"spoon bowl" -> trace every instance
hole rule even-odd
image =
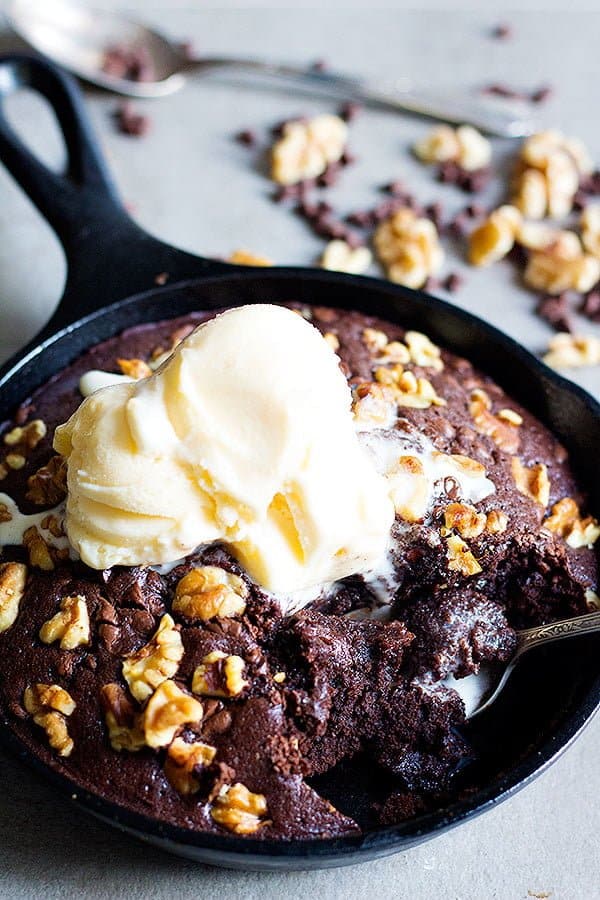
[[[118,14],[89,9],[63,0],[13,0],[8,13],[10,25],[27,43],[46,56],[83,78],[111,91],[141,98],[168,96],[183,87],[186,77],[180,72],[187,60],[175,45],[156,31]],[[104,69],[106,50],[120,46],[144,52],[152,62],[148,79],[139,81],[114,75]]]

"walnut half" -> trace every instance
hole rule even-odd
[[[165,774],[170,784],[180,795],[187,796],[196,793],[200,787],[200,782],[194,773],[210,765],[213,761],[216,754],[216,748],[201,742],[187,742],[181,738],[175,738],[168,748],[164,768]]]
[[[248,592],[248,587],[242,578],[216,566],[202,566],[190,570],[177,584],[172,608],[174,612],[190,618],[196,618],[207,621],[215,617],[231,617],[244,614]]]
[[[220,651],[213,651],[204,657],[201,664],[195,669],[192,682],[192,689],[194,693],[205,696],[218,697],[233,697],[239,695],[249,683],[242,676],[245,665],[244,660],[236,655],[228,655]]]
[[[140,702],[145,701],[159,685],[167,679],[173,677],[177,671],[184,652],[181,636],[171,616],[167,614],[162,617],[159,627],[149,642],[129,657],[123,663],[123,675],[134,698]]]
[[[60,640],[60,648],[70,650],[89,643],[90,633],[89,617],[85,598],[79,594],[75,596],[66,596],[61,600],[60,611],[42,625],[39,635],[42,642],[48,644]]]
[[[24,705],[26,710],[33,718],[34,723],[43,728],[46,732],[50,746],[57,751],[60,756],[65,757],[71,754],[74,744],[68,733],[65,717],[70,716],[74,710],[76,705],[69,693],[57,684],[50,685],[41,683],[26,688],[24,695]]]
[[[267,803],[264,795],[253,793],[244,785],[239,782],[231,786],[224,786],[216,797],[211,813],[212,818],[219,824],[236,834],[253,834],[269,822],[265,820],[267,813]]]
[[[105,684],[101,690],[100,699],[105,715],[105,720],[111,745],[115,750],[120,751],[137,752],[145,746],[145,736],[141,727],[141,716],[137,711],[123,688],[117,683]]]
[[[186,724],[201,722],[203,715],[203,706],[198,700],[185,692],[172,680],[166,680],[161,683],[148,702],[143,714],[142,725],[146,743],[150,747],[157,748],[169,745],[174,738],[179,728]]]

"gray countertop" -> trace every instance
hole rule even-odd
[[[258,875],[211,870],[174,859],[112,832],[72,808],[0,754],[0,841],[0,897],[228,897],[356,897],[368,895],[411,898],[522,898],[546,892],[553,898],[600,898],[600,857],[597,851],[600,723],[596,720],[566,754],[536,782],[497,809],[421,847],[392,858],[347,869],[312,874]],[[202,11],[195,3],[139,0],[124,5],[178,37],[191,39],[201,49],[278,57],[303,63],[323,57],[339,69],[362,71],[376,77],[403,74],[434,87],[465,89],[499,79],[526,88],[550,81],[558,87],[555,97],[539,111],[541,119],[585,140],[600,162],[600,127],[597,116],[599,13],[573,2],[568,12],[555,12],[550,1],[527,13],[490,13],[438,3],[445,9],[404,12],[396,8],[319,10],[234,8],[228,3]],[[274,204],[257,155],[233,142],[231,134],[246,126],[266,135],[271,124],[292,114],[335,108],[332,104],[236,85],[230,78],[195,80],[171,99],[140,104],[154,118],[151,134],[139,141],[116,134],[111,117],[115,99],[88,90],[88,108],[122,193],[138,223],[165,240],[200,254],[225,256],[240,246],[282,263],[311,264],[323,246],[296,217]],[[5,358],[32,336],[48,317],[60,293],[66,266],[57,240],[4,171],[0,169],[0,358]],[[440,199],[450,213],[466,202],[453,188],[436,185],[431,172],[413,161],[406,149],[427,127],[424,123],[382,112],[365,112],[352,127],[352,147],[360,160],[331,192],[333,202],[345,211],[373,204],[380,184],[404,177],[424,203]],[[535,299],[517,283],[508,265],[477,272],[464,266],[456,247],[449,247],[447,269],[464,272],[467,283],[452,301],[486,318],[539,352],[551,333],[531,312]],[[62,151],[47,110],[37,96],[12,99],[9,114],[49,163],[59,164]],[[486,36],[490,26],[507,18],[515,27],[514,40],[495,43]],[[600,368],[576,373],[579,382],[600,396]],[[513,149],[498,141],[493,148],[500,171]],[[18,46],[14,38],[0,32],[0,51]],[[490,188],[489,199],[501,196],[502,180]],[[93,5],[114,8],[114,0]]]

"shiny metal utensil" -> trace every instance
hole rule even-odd
[[[536,647],[568,638],[600,631],[600,610],[596,610],[587,614],[574,618],[557,621],[549,624],[537,626],[528,629],[517,631],[517,644],[514,654],[497,682],[491,682],[487,691],[483,692],[478,705],[468,713],[468,718],[471,719],[490,707],[502,691],[520,658],[527,652]]]
[[[536,130],[535,122],[527,115],[522,116],[496,103],[454,93],[449,94],[416,90],[403,79],[373,82],[349,76],[250,59],[211,57],[189,60],[181,48],[154,30],[119,15],[87,9],[65,0],[13,0],[7,13],[8,22],[17,33],[36,50],[89,82],[123,95],[140,98],[155,98],[168,95],[182,88],[188,74],[220,70],[231,70],[272,82],[279,82],[319,96],[358,102],[371,106],[416,114],[455,124],[469,123],[490,134],[514,138],[529,134]],[[123,46],[143,51],[151,62],[152,80],[138,81],[113,75],[103,70],[107,48]]]

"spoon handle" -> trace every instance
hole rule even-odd
[[[519,631],[518,640],[517,655],[520,655],[535,646],[571,637],[600,631],[600,609],[593,612],[569,619],[561,620]]]
[[[187,73],[194,71],[208,71],[212,69],[230,69],[262,76],[272,80],[290,82],[315,94],[363,103],[367,105],[407,112],[455,124],[469,123],[490,134],[502,137],[520,137],[531,133],[536,128],[533,120],[527,116],[518,116],[515,112],[465,94],[454,93],[450,94],[413,90],[406,79],[381,80],[376,83],[334,72],[308,69],[252,59],[220,57],[211,57],[188,61],[181,70]]]

